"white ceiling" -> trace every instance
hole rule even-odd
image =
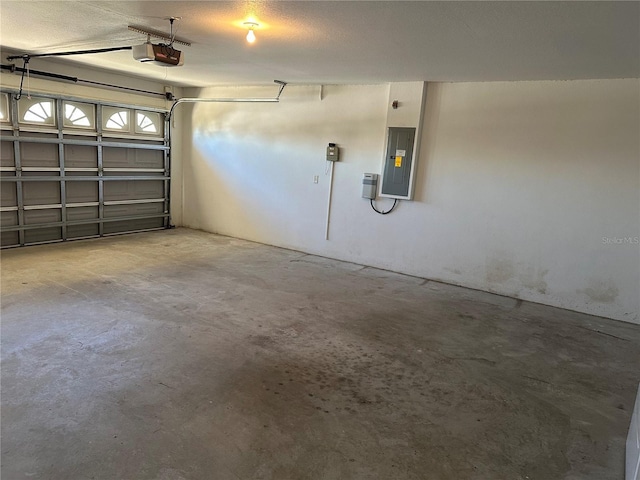
[[[35,53],[99,48],[143,43],[146,38],[127,29],[128,24],[169,32],[169,16],[182,17],[176,35],[193,43],[192,47],[181,47],[185,56],[185,66],[168,68],[136,62],[129,51],[68,57],[68,61],[78,62],[180,85],[205,86],[209,85],[270,83],[274,78],[296,83],[326,84],[335,83],[373,83],[395,81],[470,81],[609,78],[640,77],[640,2],[538,1],[459,2],[455,1],[237,1],[66,1],[0,0],[0,41],[5,65],[6,50]],[[246,32],[241,23],[252,17],[262,25],[256,30],[258,40],[251,46],[244,39]],[[39,59],[32,59],[30,67],[37,70]]]

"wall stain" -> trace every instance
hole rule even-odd
[[[600,303],[613,303],[620,293],[617,287],[611,279],[606,280],[600,279],[592,279],[588,282],[588,286],[583,290],[578,290],[577,293],[582,293],[588,296],[592,301]]]
[[[515,268],[511,259],[500,257],[487,258],[486,265],[485,277],[488,283],[497,283],[499,284],[504,283],[514,277],[515,273]]]
[[[522,271],[519,277],[522,284],[525,288],[536,291],[542,294],[547,294],[547,284],[544,278],[548,274],[548,269],[540,269],[530,266]]]

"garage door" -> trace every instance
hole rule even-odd
[[[22,96],[18,101],[15,92],[0,93],[0,181],[1,244],[3,248],[169,228],[170,165],[169,144],[164,127],[165,111],[111,103],[94,103],[66,97]]]

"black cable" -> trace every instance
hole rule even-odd
[[[23,59],[27,59],[39,57],[60,56],[79,55],[86,54],[103,53],[115,51],[126,50],[132,50],[132,46],[125,46],[121,47],[116,47],[106,48],[87,50],[76,51],[62,52],[52,53],[32,54],[28,54],[8,56],[7,59],[9,61],[21,58]]]
[[[386,215],[392,212],[396,206],[398,201],[398,199],[394,199],[394,202],[392,206],[389,210],[385,211],[381,211],[376,209],[373,202],[375,201],[372,199],[371,198],[370,202],[372,209],[377,213],[382,215]]]

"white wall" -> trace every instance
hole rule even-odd
[[[378,216],[360,196],[363,172],[381,172],[389,85],[324,87],[322,100],[319,87],[287,87],[279,104],[197,104],[190,107],[184,165],[184,225],[201,229],[485,290],[556,306],[638,323],[640,280],[640,153],[639,134],[640,80],[596,80],[592,81],[429,84],[414,202],[403,202],[392,215]],[[342,149],[341,163],[336,164],[329,241],[324,239],[328,186],[324,157],[327,142],[336,142]],[[206,89],[201,96],[272,96],[274,89]],[[387,209],[391,200],[383,199],[378,206]],[[320,183],[313,184],[313,175],[320,175]]]
[[[23,85],[23,96],[30,92],[34,95],[41,94],[48,94],[68,96],[84,99],[158,108],[167,110],[171,107],[172,103],[159,96],[153,96],[86,84],[52,80],[32,75],[29,79],[25,78]],[[31,60],[30,69],[74,77],[81,79],[155,92],[164,92],[164,85],[157,82],[90,68],[77,66],[68,62],[54,61],[40,58]],[[172,176],[171,207],[172,223],[181,224],[182,200],[181,155],[183,150],[182,145],[181,122],[182,112],[177,112],[175,124],[178,128],[179,134],[174,135],[174,150],[172,156]],[[21,78],[20,74],[0,71],[0,86],[4,89],[19,90]],[[173,93],[178,97],[183,96],[181,87],[172,86]],[[17,60],[15,65],[21,68],[22,62]],[[5,58],[10,53],[3,50],[2,54]],[[163,68],[150,64],[148,68]]]

